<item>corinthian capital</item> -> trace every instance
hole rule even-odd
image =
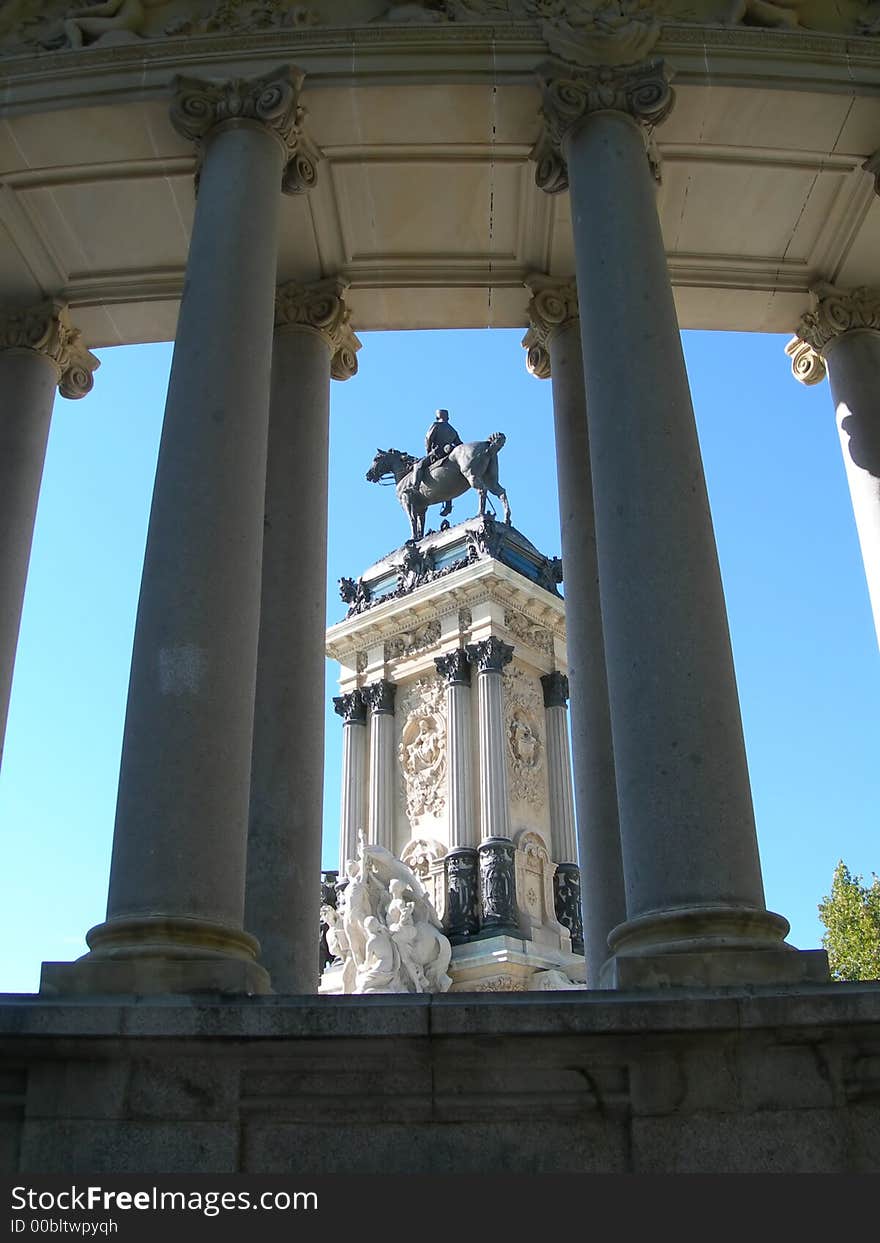
[[[222,124],[237,121],[248,121],[260,124],[280,142],[284,150],[286,167],[282,185],[286,193],[308,190],[316,181],[316,151],[303,139],[302,126],[305,110],[298,104],[304,76],[301,70],[283,66],[258,78],[220,81],[179,76],[175,79],[175,95],[170,112],[171,123],[180,134],[200,147],[211,130]]]
[[[64,397],[75,400],[84,396],[93,388],[93,374],[101,362],[83,345],[80,331],[71,324],[67,304],[53,299],[49,299],[26,310],[14,313],[0,319],[0,350],[29,351],[43,355],[54,365],[57,374],[59,390]]]
[[[542,97],[541,114],[544,120],[544,130],[531,154],[536,163],[536,184],[548,193],[558,193],[568,188],[568,173],[563,152],[563,143],[568,132],[592,112],[613,111],[626,113],[646,129],[646,143],[653,128],[668,116],[674,104],[674,96],[663,60],[654,60],[636,65],[579,67],[562,61],[547,62],[536,70]]]
[[[469,659],[476,667],[479,674],[495,672],[500,673],[503,669],[512,659],[514,648],[496,636],[491,636],[486,639],[476,643],[467,645],[466,650]]]
[[[532,296],[528,306],[530,325],[522,341],[522,345],[527,351],[526,368],[539,379],[548,379],[551,374],[549,343],[554,333],[579,318],[579,311],[576,285],[573,280],[566,282],[553,282],[551,278],[535,275],[529,277],[525,283]]]
[[[350,324],[351,313],[344,302],[344,295],[348,287],[348,282],[332,278],[310,284],[290,282],[278,287],[276,292],[275,313],[276,328],[291,327],[313,331],[322,337],[331,352],[331,376],[338,380],[345,380],[355,375],[358,368],[356,352],[362,347]]]
[[[855,330],[866,330],[880,331],[880,291],[865,287],[861,287],[848,291],[823,284],[813,292],[814,308],[802,316],[795,336],[785,347],[786,354],[792,359],[792,370],[796,379],[808,385],[820,382],[826,374],[825,353],[827,346],[844,333]]]

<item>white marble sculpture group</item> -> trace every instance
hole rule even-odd
[[[426,891],[414,872],[383,847],[360,840],[357,858],[347,864],[347,883],[341,893],[338,910],[326,904],[321,909],[321,920],[328,925],[327,947],[342,964],[342,993],[431,993],[448,991],[452,981],[447,972],[451,956],[451,946]]]

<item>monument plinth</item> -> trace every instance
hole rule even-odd
[[[567,692],[564,602],[560,596],[561,562],[545,556],[513,526],[480,516],[409,541],[371,566],[357,579],[342,579],[341,594],[350,607],[346,619],[327,630],[327,652],[340,666],[340,695],[335,701],[344,732],[339,875],[357,854],[359,834],[406,862],[421,879],[453,945],[452,991],[514,991],[584,982],[583,943],[566,708]],[[329,971],[321,991],[337,988]]]

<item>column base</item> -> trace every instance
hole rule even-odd
[[[199,992],[218,992],[228,994],[267,994],[272,991],[268,972],[258,964],[259,944],[256,939],[240,929],[195,918],[158,916],[114,918],[90,930],[85,937],[91,952],[75,962],[49,962],[42,965],[40,992],[45,995],[124,994],[173,994]]]
[[[74,962],[43,962],[39,993],[44,996],[101,995],[133,994],[138,995],[216,993],[231,995],[266,995],[272,992],[269,975],[259,964],[230,959],[187,960],[121,959],[94,959],[87,957]]]
[[[828,983],[831,977],[825,950],[797,950],[792,947],[781,947],[777,949],[711,950],[633,956],[615,955],[605,962],[600,970],[599,988],[620,991],[674,987],[708,988],[750,985],[787,985]]]

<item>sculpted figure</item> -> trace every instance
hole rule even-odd
[[[443,515],[451,511],[450,501],[472,488],[477,491],[480,499],[479,515],[485,516],[487,492],[497,497],[503,502],[505,522],[511,523],[511,514],[506,492],[498,480],[497,456],[507,440],[503,433],[494,433],[485,441],[461,443],[457,432],[448,424],[448,412],[440,410],[429,432],[428,454],[422,460],[397,449],[378,450],[366,474],[366,480],[376,483],[389,476],[395,480],[397,497],[410,522],[413,542],[424,536],[426,511],[431,505],[443,502]]]
[[[510,727],[511,746],[515,756],[523,763],[530,767],[536,763],[539,744],[539,740],[529,723],[521,713],[517,712],[511,722]]]
[[[401,984],[399,977],[400,971],[400,955],[387,928],[375,916],[368,916],[364,922],[365,940],[365,951],[363,964],[358,967],[356,975],[356,993],[378,992],[398,992],[407,991]]]
[[[342,985],[343,993],[445,991],[452,984],[447,972],[452,948],[421,882],[412,870],[385,848],[361,842],[358,857],[347,865],[348,884],[342,892],[340,912],[325,904],[321,909],[321,918],[327,926],[327,948],[343,962]]]
[[[71,48],[81,48],[86,43],[94,42],[111,31],[128,31],[138,36],[143,33],[146,20],[146,10],[164,6],[169,0],[101,0],[85,7],[72,9],[63,21],[63,29]]]
[[[448,455],[452,449],[463,444],[457,430],[449,423],[449,412],[445,409],[438,409],[435,413],[435,421],[429,426],[425,437],[426,455],[414,468],[412,487],[415,488],[424,481],[426,472],[430,464]],[[452,500],[447,498],[440,511],[441,517],[448,516],[452,511]]]
[[[754,24],[763,26],[795,28],[801,25],[798,11],[803,0],[789,0],[784,4],[777,3],[773,0],[730,0],[730,6],[726,20],[733,25],[751,20]]]

